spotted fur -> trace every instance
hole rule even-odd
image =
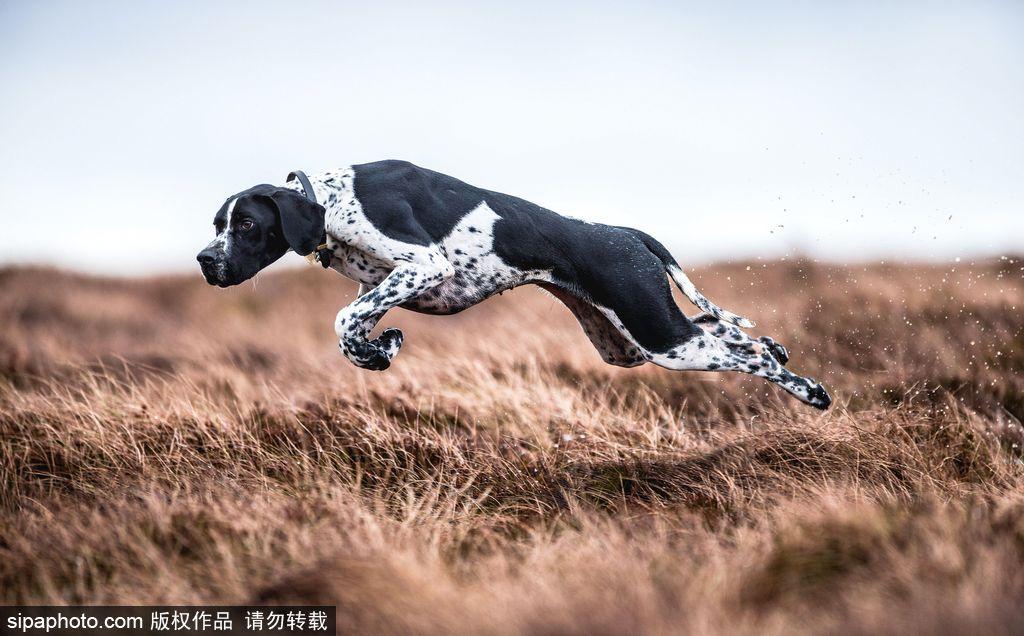
[[[332,170],[308,176],[317,201],[322,206],[323,228],[332,257],[331,268],[360,284],[358,298],[338,312],[334,324],[341,351],[354,365],[373,370],[387,369],[403,344],[403,333],[389,328],[373,339],[370,334],[387,311],[395,307],[431,314],[453,314],[506,290],[529,282],[544,287],[569,308],[606,362],[627,368],[650,362],[669,369],[741,372],[765,378],[812,406],[826,409],[832,401],[819,382],[795,375],[783,367],[789,356],[785,348],[766,337],[753,339],[740,329],[754,324],[704,298],[660,242],[635,229],[592,223],[562,216],[524,200],[479,188],[406,162],[386,161]],[[307,234],[318,230],[306,217],[292,211],[303,192],[297,181],[278,187],[289,195],[275,198],[280,223],[291,229],[289,243],[301,243],[308,254],[311,237],[296,231],[296,214],[304,219]],[[705,313],[688,320],[672,299],[669,277]],[[240,194],[233,199],[231,216],[253,216],[253,206]],[[216,262],[209,257],[202,267],[211,283],[236,284],[216,275]],[[276,232],[268,229],[268,246]]]

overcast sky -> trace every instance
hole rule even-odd
[[[1024,251],[1024,2],[902,2],[503,3],[0,2],[0,261],[55,262],[65,267],[128,274],[194,269],[193,255],[212,237],[212,216],[227,196],[260,182],[278,183],[291,169],[316,170],[386,158],[402,158],[575,216],[643,228],[660,237],[685,265],[728,258],[806,253],[835,260],[951,258]]]

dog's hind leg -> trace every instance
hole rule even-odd
[[[650,360],[662,367],[679,370],[732,371],[758,376],[776,384],[802,401],[819,409],[826,409],[831,403],[831,398],[821,384],[814,380],[795,375],[783,367],[769,352],[763,344],[732,343],[707,333],[701,333],[665,352],[651,355]]]
[[[576,267],[576,280],[562,282],[563,286],[580,291],[630,343],[634,343],[646,359],[665,368],[679,370],[734,371],[758,376],[775,383],[802,401],[818,408],[827,408],[832,401],[822,386],[813,380],[797,376],[785,369],[762,342],[730,342],[709,333],[686,318],[674,301],[662,260],[642,243],[637,235],[625,232],[614,241],[603,245],[601,257],[586,265]],[[723,316],[745,324],[750,322],[719,310]],[[605,263],[614,263],[616,267],[607,267]]]
[[[786,347],[767,336],[762,336],[755,339],[750,336],[733,324],[723,321],[708,313],[703,313],[688,319],[709,334],[731,343],[749,345],[751,354],[759,354],[759,346],[765,347],[774,358],[782,365],[786,365],[789,360],[789,354]]]
[[[820,409],[826,409],[831,403],[831,398],[820,383],[812,379],[798,376],[784,368],[764,343],[747,338],[746,342],[731,342],[691,326],[692,332],[677,340],[678,344],[664,349],[650,350],[639,344],[631,333],[654,328],[664,328],[668,325],[655,320],[641,324],[633,314],[620,315],[618,311],[597,305],[597,308],[624,339],[635,347],[645,359],[665,368],[675,370],[732,371],[758,376],[776,384],[803,402]],[[680,328],[689,321],[679,312],[678,317]]]

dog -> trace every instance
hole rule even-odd
[[[828,409],[832,399],[820,382],[791,373],[785,366],[790,358],[786,348],[767,337],[753,338],[740,329],[755,326],[749,320],[718,307],[699,292],[664,246],[646,233],[631,228],[592,223],[559,214],[519,198],[469,185],[455,178],[402,161],[388,160],[326,171],[312,176],[293,172],[283,186],[258,185],[229,197],[214,216],[215,238],[197,257],[207,283],[224,287],[240,284],[291,250],[301,255],[316,255],[322,264],[359,283],[358,298],[338,312],[334,324],[341,351],[354,365],[371,370],[386,370],[403,344],[403,332],[390,327],[371,340],[370,333],[388,310],[398,307],[428,314],[455,314],[495,294],[528,283],[540,285],[568,307],[606,363],[630,368],[649,362],[673,370],[736,371],[767,379],[816,409]],[[674,302],[668,277],[703,313],[687,318]]]

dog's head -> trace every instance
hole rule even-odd
[[[217,237],[197,255],[197,259],[208,283],[224,287],[241,283],[281,257],[290,249],[301,255],[306,255],[314,251],[322,238],[324,230],[324,208],[291,189],[264,184],[256,186],[228,198],[213,218]]]

